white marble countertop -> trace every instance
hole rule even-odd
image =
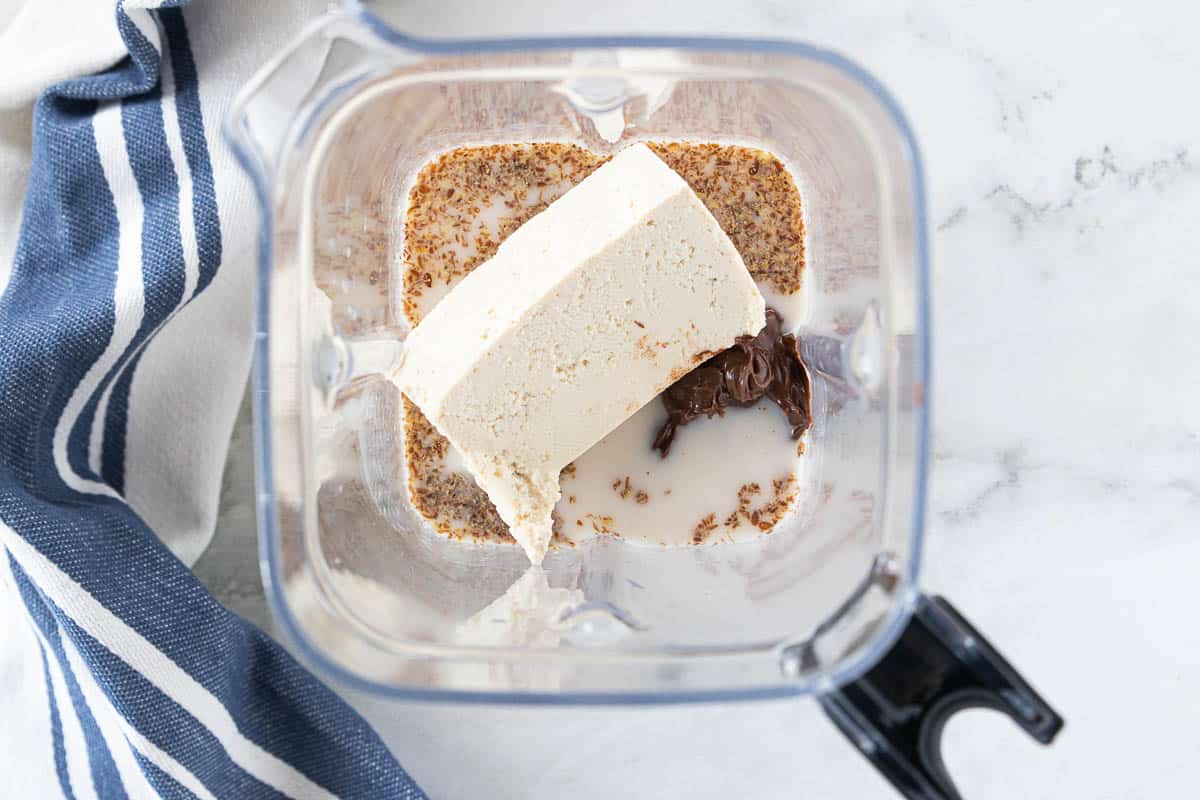
[[[1195,97],[1199,12],[1174,2],[918,3],[697,2],[674,14],[637,0],[612,0],[568,9],[531,1],[411,3],[411,33],[499,37],[519,33],[672,32],[797,38],[833,48],[864,64],[890,87],[910,115],[926,157],[934,231],[935,457],[924,585],[951,598],[1068,719],[1054,747],[1041,749],[1000,715],[970,711],[947,730],[947,762],[969,798],[1117,798],[1186,796],[1200,764],[1200,629],[1192,573],[1200,564],[1200,384],[1193,374],[1200,362],[1200,259],[1195,242],[1200,214],[1200,104]],[[811,701],[644,709],[533,709],[407,704],[371,712],[404,764],[434,797],[893,797],[882,780],[823,719]],[[253,556],[252,481],[248,430],[241,424],[231,451],[220,531],[197,570],[224,602],[262,624],[266,619]]]

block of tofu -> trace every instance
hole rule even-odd
[[[439,302],[409,336],[397,378],[398,386],[455,448],[533,563],[540,563],[552,538],[552,511],[560,496],[559,473],[563,468],[712,353],[730,347],[738,335],[755,334],[764,326],[765,303],[733,244],[689,186],[645,145],[629,146],[508,237],[492,258],[470,273]]]

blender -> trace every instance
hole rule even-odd
[[[941,759],[939,737],[949,715],[981,705],[1004,712],[1039,742],[1050,743],[1063,720],[946,600],[921,593],[919,582],[929,452],[930,344],[927,225],[920,153],[902,112],[878,81],[841,56],[794,42],[701,38],[616,37],[458,41],[413,39],[396,30],[383,13],[352,3],[319,19],[245,86],[224,129],[258,196],[260,235],[254,401],[260,554],[267,597],[284,640],[321,676],[376,697],[570,704],[660,703],[814,696],[837,728],[908,798],[958,797]],[[805,207],[804,314],[787,322],[798,335],[811,382],[812,414],[795,508],[768,537],[705,547],[643,547],[608,538],[550,552],[541,571],[530,571],[519,548],[455,542],[430,530],[407,496],[400,394],[388,376],[399,362],[409,327],[401,310],[401,252],[407,191],[418,168],[443,151],[467,145],[561,140],[607,155],[635,141],[715,141],[751,145],[778,155],[796,178]],[[483,623],[500,611],[521,622],[501,629]]]

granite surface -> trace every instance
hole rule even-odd
[[[1200,13],[1191,5],[1153,0],[1137,3],[785,2],[689,3],[685,14],[626,0],[566,8],[528,0],[499,4],[474,1],[455,4],[415,2],[402,5],[412,33],[442,36],[502,36],[523,33],[671,32],[796,38],[836,49],[865,65],[891,88],[912,119],[927,161],[934,250],[935,456],[924,584],[952,598],[1068,718],[1068,726],[1052,749],[1041,749],[998,714],[970,711],[948,725],[946,759],[967,798],[1126,798],[1187,796],[1200,759],[1200,637],[1193,572],[1200,563],[1200,339],[1200,262],[1195,245],[1200,207],[1200,106],[1193,95],[1200,59],[1194,40]],[[437,797],[891,797],[890,790],[805,701],[642,709],[526,709],[428,704],[364,705],[410,771]],[[243,420],[233,438],[216,541],[195,569],[229,607],[267,625],[255,558],[249,430]]]

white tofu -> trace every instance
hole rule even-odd
[[[462,280],[409,335],[397,381],[401,389],[453,445],[533,563],[541,562],[552,536],[552,511],[560,496],[559,475],[562,469],[710,354],[731,346],[738,335],[757,333],[765,323],[765,304],[732,242],[686,183],[643,144],[625,149],[506,239],[493,257]]]

